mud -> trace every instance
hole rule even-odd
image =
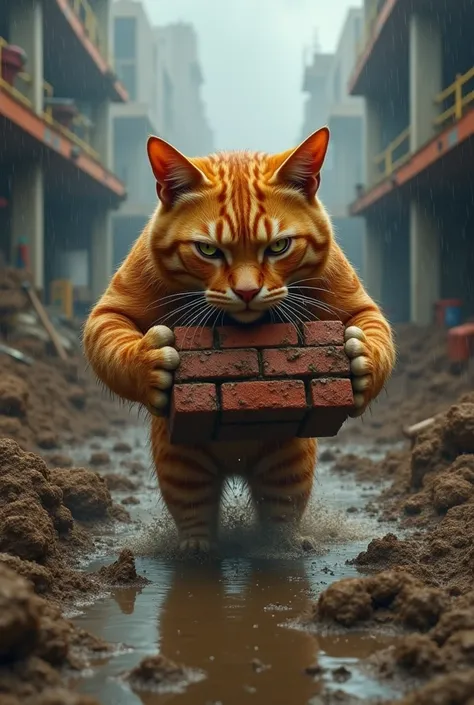
[[[430,328],[406,324],[398,324],[394,328],[397,351],[397,364],[391,379],[386,388],[362,419],[351,420],[346,423],[336,440],[338,447],[343,449],[346,442],[387,443],[398,443],[402,437],[402,428],[417,423],[444,411],[448,405],[455,402],[465,390],[474,388],[474,370],[454,370],[446,356],[446,330],[434,326]],[[334,444],[323,441],[322,448]]]
[[[0,353],[0,437],[14,438],[24,450],[50,451],[52,459],[58,455],[64,446],[73,444],[94,436],[106,436],[112,434],[115,428],[120,428],[133,422],[134,418],[129,409],[108,398],[85,368],[81,358],[72,358],[66,362],[46,355],[36,356],[33,366],[24,365]],[[31,353],[28,344],[24,341],[4,341],[25,352]]]
[[[57,607],[35,594],[31,584],[0,562],[0,692],[3,702],[28,704],[40,702],[50,705],[55,702],[63,703],[61,690],[53,692],[63,686],[60,670],[79,672],[90,665],[90,657],[108,652],[108,646],[100,640],[85,632],[76,629],[71,622],[65,620]],[[3,699],[9,695],[9,702]],[[35,699],[41,694],[41,700]]]
[[[454,375],[444,357],[444,336],[438,330],[422,331],[410,327],[401,330],[399,366],[388,392],[365,421],[353,420],[336,441],[322,443],[315,495],[303,527],[316,551],[305,553],[299,543],[287,550],[261,543],[247,517],[245,493],[232,487],[223,510],[222,548],[216,560],[202,565],[185,563],[176,555],[177,537],[158,497],[146,450],[146,432],[127,428],[131,418],[115,404],[109,403],[83,371],[80,360],[64,365],[41,350],[32,369],[0,356],[0,433],[17,439],[20,445],[0,437],[0,645],[0,664],[0,700],[3,705],[97,705],[159,703],[172,696],[178,704],[264,702],[321,705],[372,703],[472,705],[474,678],[474,596],[472,574],[474,543],[474,394],[458,395],[470,387],[468,375]],[[409,449],[406,444],[385,450],[383,443],[402,440],[401,427],[434,414],[438,416]]]
[[[377,503],[382,517],[397,524],[397,530],[371,541],[366,550],[349,562],[370,576],[332,583],[302,619],[318,630],[347,628],[392,629],[403,635],[395,645],[369,659],[367,666],[387,681],[413,682],[419,686],[400,703],[472,704],[474,676],[474,592],[473,588],[474,540],[474,393],[468,392],[435,418],[435,422],[417,437],[411,449],[390,452],[382,461],[375,462],[350,456],[334,456],[333,469],[345,476],[390,480],[390,485],[383,490]]]

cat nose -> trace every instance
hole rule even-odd
[[[251,302],[258,294],[261,290],[261,287],[257,287],[249,287],[233,288],[233,292],[247,304]]]

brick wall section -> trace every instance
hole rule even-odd
[[[342,323],[316,321],[297,327],[288,322],[245,327],[197,328],[175,328],[175,344],[180,353],[181,363],[175,374],[170,416],[170,439],[178,444],[212,440],[233,441],[279,438],[335,436],[346,419],[353,403],[349,361],[344,351],[344,331]]]

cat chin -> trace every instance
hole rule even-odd
[[[264,317],[265,311],[257,311],[247,310],[242,312],[234,313],[229,313],[230,317],[240,323],[244,323],[248,324],[256,322]]]

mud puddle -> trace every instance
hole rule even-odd
[[[147,453],[145,434],[132,428],[122,436],[131,448],[126,465],[143,468],[132,476],[138,487],[133,491],[123,489],[113,492],[116,502],[124,495],[134,495],[139,504],[126,505],[134,522],[117,534],[99,538],[97,555],[87,568],[91,570],[115,560],[118,549],[128,545],[135,552],[137,571],[151,582],[143,588],[116,589],[111,595],[86,607],[73,619],[77,625],[114,644],[127,645],[110,658],[99,662],[79,681],[71,684],[81,692],[93,694],[105,705],[124,705],[174,703],[178,705],[242,705],[247,702],[281,705],[304,705],[323,689],[342,690],[367,702],[375,698],[396,697],[396,693],[367,676],[358,665],[360,661],[393,641],[393,637],[362,634],[320,636],[300,628],[295,620],[332,581],[358,574],[345,562],[366,548],[367,538],[386,533],[387,528],[360,511],[375,495],[373,488],[330,475],[330,463],[320,463],[313,501],[308,511],[303,534],[311,539],[316,551],[307,554],[296,539],[292,546],[262,544],[252,525],[245,492],[238,482],[232,483],[224,509],[220,556],[203,564],[181,560],[175,551],[176,535],[158,496]],[[159,653],[191,669],[195,676],[185,689],[177,685],[172,692],[134,692],[119,676],[135,667],[145,656]],[[122,456],[113,451],[113,441],[103,441],[111,462],[99,472],[128,474]],[[86,461],[87,448],[76,453],[75,461]]]

